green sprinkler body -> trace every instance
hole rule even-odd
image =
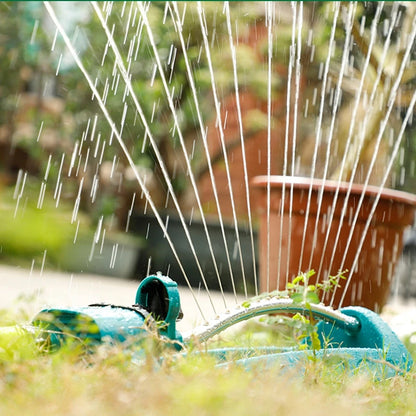
[[[337,311],[320,304],[314,305],[297,304],[287,298],[265,298],[253,302],[248,306],[239,306],[234,312],[230,311],[184,336],[177,331],[176,322],[182,317],[178,287],[176,283],[168,277],[159,273],[145,278],[138,287],[134,305],[128,307],[104,304],[94,304],[84,307],[68,309],[45,309],[36,316],[33,323],[41,332],[52,348],[57,348],[70,339],[77,339],[90,346],[106,342],[122,343],[127,340],[139,344],[148,334],[151,327],[160,336],[168,340],[186,355],[187,345],[193,342],[203,342],[234,324],[260,315],[282,313],[302,313],[306,316],[313,314],[317,322],[316,327],[321,343],[325,348],[313,351],[309,342],[299,348],[263,347],[252,348],[240,347],[213,349],[206,351],[216,358],[219,366],[227,366],[231,361],[249,369],[263,367],[277,366],[282,369],[303,367],[304,363],[313,356],[316,360],[327,357],[338,358],[341,365],[353,371],[364,367],[378,378],[386,378],[409,371],[413,364],[411,356],[404,345],[386,323],[375,313],[363,307],[348,307]]]

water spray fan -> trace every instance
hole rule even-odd
[[[302,362],[309,359],[312,353],[317,360],[326,357],[339,358],[343,366],[353,370],[363,367],[379,378],[389,377],[409,371],[413,363],[411,356],[404,345],[384,321],[375,313],[365,308],[352,306],[336,310],[321,304],[309,304],[295,303],[290,297],[261,297],[225,313],[214,320],[195,329],[186,334],[180,334],[176,328],[176,323],[182,316],[179,293],[177,284],[168,277],[158,274],[145,278],[138,287],[134,305],[129,307],[106,304],[94,304],[84,307],[69,309],[44,309],[35,318],[33,323],[41,328],[42,337],[47,339],[52,348],[57,348],[70,339],[76,338],[87,344],[98,344],[104,342],[122,342],[129,340],[140,343],[149,333],[149,327],[156,328],[159,336],[166,339],[179,350],[186,350],[186,346],[194,342],[204,342],[224,330],[235,324],[257,316],[269,314],[299,314],[316,319],[316,333],[326,347],[313,352],[308,341],[298,348],[268,347],[247,348],[245,347],[212,349],[207,352],[217,358],[219,365],[227,365],[232,354],[234,362],[248,369],[253,368],[276,366],[284,368],[302,367]]]

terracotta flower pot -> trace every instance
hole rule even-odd
[[[340,280],[342,287],[336,290],[332,300],[332,295],[327,295],[323,301],[337,307],[352,305],[364,306],[379,312],[388,299],[395,265],[402,248],[402,235],[405,228],[412,224],[416,205],[416,195],[386,189],[382,191],[368,230],[365,232],[366,224],[379,191],[377,187],[368,186],[351,237],[350,233],[363,191],[363,185],[353,185],[348,200],[348,204],[343,215],[343,206],[346,199],[349,183],[340,183],[334,211],[333,208],[338,182],[331,181],[313,180],[308,219],[306,217],[311,180],[307,178],[274,176],[261,176],[254,179],[253,184],[259,193],[260,228],[259,232],[260,290],[265,291],[285,288],[287,280],[291,281],[299,272],[314,269],[317,273],[311,281],[326,279],[330,275],[336,275],[341,268],[349,272],[345,274],[351,281]],[[270,178],[270,213],[268,221],[267,206],[267,185]],[[316,221],[320,194],[322,198],[317,225]],[[328,233],[328,224],[333,210],[332,223]],[[284,207],[282,216],[282,199],[284,189]],[[306,236],[303,242],[306,221]],[[366,238],[361,242],[364,233]]]

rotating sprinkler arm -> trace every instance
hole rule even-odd
[[[221,315],[216,319],[198,327],[182,336],[185,344],[192,341],[203,342],[214,336],[233,325],[246,320],[262,315],[277,313],[300,313],[306,315],[312,314],[316,318],[329,322],[351,334],[358,332],[360,329],[360,322],[355,317],[347,315],[321,304],[310,304],[307,306],[302,303],[296,303],[290,298],[280,298],[272,297],[252,302],[248,307],[239,306],[234,310]]]

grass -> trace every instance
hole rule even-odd
[[[367,415],[416,414],[416,369],[403,376],[377,382],[365,374],[352,376],[335,368],[333,363],[309,363],[302,377],[295,373],[283,373],[277,368],[246,370],[234,365],[228,368],[217,368],[212,358],[203,354],[174,358],[171,352],[165,352],[163,365],[156,365],[159,349],[151,341],[147,347],[147,360],[139,364],[135,358],[134,351],[120,346],[100,346],[94,354],[85,354],[74,344],[53,354],[38,354],[34,338],[22,332],[0,331],[0,415],[42,415],[146,415],[273,415]],[[43,211],[28,203],[14,215],[15,201],[4,190],[0,211],[3,221],[0,236],[3,258],[22,259],[41,255],[47,249],[48,256],[58,252],[68,238],[72,238],[73,232],[68,225],[68,219],[59,216],[53,206],[46,202]],[[264,327],[251,324],[232,336],[232,341],[221,339],[221,345],[287,345],[291,333],[265,331]],[[31,320],[24,309],[0,312],[0,327]],[[412,348],[411,352],[416,358],[416,349]]]
[[[176,357],[172,351],[165,351],[162,365],[156,365],[158,353],[153,339],[145,347],[148,353],[145,361],[140,363],[135,360],[135,348],[125,349],[120,346],[101,346],[92,354],[84,354],[77,345],[73,344],[53,354],[35,354],[34,338],[25,336],[7,336],[3,333],[0,337],[0,414],[9,415],[115,415],[189,415],[269,415],[273,414],[292,415],[369,415],[416,414],[416,370],[388,380],[376,381],[366,374],[351,375],[335,369],[330,363],[309,363],[303,377],[296,373],[282,373],[276,368],[247,371],[234,365],[228,368],[216,368],[213,359],[203,354]],[[239,342],[257,342],[265,336],[256,337],[256,327],[243,328],[238,338]],[[0,324],[7,325],[27,319],[22,309],[16,317],[7,310],[0,317]]]

